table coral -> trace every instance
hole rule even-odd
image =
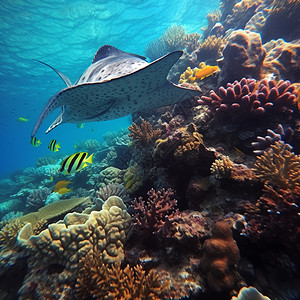
[[[177,210],[176,208],[177,200],[173,199],[174,192],[170,189],[163,189],[156,192],[154,189],[152,189],[147,193],[148,197],[147,201],[144,201],[142,197],[135,198],[132,205],[135,211],[133,218],[133,223],[136,228],[141,230],[143,235],[146,237],[153,233],[157,233],[163,231],[170,221],[176,214]]]
[[[292,190],[300,187],[300,156],[292,153],[290,147],[284,143],[279,141],[274,144],[276,145],[271,145],[271,149],[267,151],[262,155],[257,157],[257,160],[254,166],[253,170],[255,174],[259,179],[265,183],[270,185],[275,186],[281,189],[290,189]]]
[[[63,271],[58,274],[57,280],[62,283],[69,282],[76,277],[78,269],[78,264],[80,259],[85,256],[93,255],[94,251],[98,251],[102,253],[102,260],[106,263],[112,263],[122,261],[124,257],[123,245],[131,222],[131,216],[126,212],[126,207],[119,197],[110,197],[104,204],[101,211],[93,211],[90,215],[86,214],[73,213],[67,214],[62,222],[51,224],[38,235],[32,235],[28,237],[28,229],[25,234],[21,229],[18,239],[20,246],[24,248],[30,258],[29,268],[33,271],[36,266],[44,270],[49,268],[54,264],[60,265]]]
[[[153,129],[152,125],[147,121],[143,120],[142,121],[140,126],[133,122],[133,124],[128,128],[130,132],[129,136],[135,143],[144,146],[151,142],[149,141],[155,140],[161,136],[162,132],[160,129]]]
[[[239,80],[244,77],[249,77],[257,79],[261,78],[262,67],[266,54],[266,50],[262,46],[261,38],[259,34],[253,32],[241,30],[237,30],[232,32],[228,38],[228,41],[223,51],[223,57],[219,61],[219,66],[221,70],[219,77],[219,83],[222,84],[236,80]]]
[[[128,265],[122,269],[119,262],[111,266],[103,264],[99,257],[85,257],[80,261],[81,267],[76,285],[76,294],[78,299],[84,299],[90,296],[96,299],[118,299],[123,300],[127,299],[138,300],[148,300],[163,299],[163,292],[164,292],[160,277],[156,273],[151,270],[147,275],[140,265],[138,265],[133,268]]]
[[[212,237],[204,242],[203,249],[203,256],[201,262],[200,262],[202,270],[206,276],[206,279],[209,287],[216,292],[222,292],[227,290],[231,290],[234,286],[236,282],[236,278],[234,270],[240,258],[239,251],[234,239],[233,239],[231,230],[227,222],[222,221],[216,223],[213,229],[212,233]]]
[[[218,94],[214,91],[210,91],[210,97],[202,96],[198,103],[201,104],[208,105],[212,114],[216,114],[221,117],[228,118],[228,114],[233,119],[241,120],[245,121],[247,119],[259,116],[267,113],[274,118],[274,113],[282,115],[290,115],[296,107],[295,108],[296,98],[295,87],[288,81],[281,80],[276,84],[274,80],[266,81],[268,80],[257,81],[254,79],[249,79],[243,78],[240,82],[236,81],[232,84],[228,83],[225,89],[222,85],[219,89]]]

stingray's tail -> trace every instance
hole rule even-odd
[[[52,97],[51,97],[40,115],[39,118],[36,123],[31,134],[31,137],[34,137],[36,134],[42,123],[52,111],[59,107],[58,94],[57,94]]]

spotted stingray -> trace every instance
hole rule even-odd
[[[74,123],[100,121],[115,119],[140,111],[152,109],[176,103],[193,97],[199,95],[199,91],[185,88],[176,85],[166,79],[170,69],[180,57],[183,51],[176,51],[168,54],[150,63],[147,62],[145,57],[125,52],[109,45],[104,45],[98,50],[93,59],[92,63],[81,76],[73,86],[70,79],[59,71],[44,63],[42,63],[52,68],[63,80],[67,86],[52,97],[49,100],[42,112],[33,130],[31,136],[35,135],[45,118],[55,109],[61,107],[61,113],[46,131],[48,133],[57,126],[63,123]]]

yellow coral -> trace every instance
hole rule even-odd
[[[139,165],[135,164],[135,165],[128,167],[124,175],[125,188],[127,189],[129,193],[132,193],[136,191],[142,186],[143,182],[143,170]]]
[[[119,262],[111,266],[106,265],[97,257],[84,257],[81,261],[81,270],[80,270],[76,285],[76,293],[78,298],[82,299],[90,296],[96,299],[117,299],[124,300],[128,299],[137,300],[148,300],[163,299],[163,288],[159,276],[151,270],[147,275],[140,265],[138,265],[132,268],[128,265],[123,269],[121,267]]]
[[[270,150],[265,152],[264,154],[258,157],[254,166],[253,170],[256,176],[260,179],[265,183],[281,189],[290,189],[292,190],[300,187],[300,156],[290,152],[291,148],[287,145],[281,141],[277,141],[274,146],[273,144]]]
[[[210,169],[212,174],[217,178],[220,179],[225,178],[229,178],[231,175],[234,165],[233,163],[228,156],[225,156],[220,159],[216,159],[213,164],[212,164]]]
[[[191,67],[187,67],[186,71],[185,71],[180,75],[179,84],[186,83],[194,83],[196,78],[196,75],[198,72],[208,66],[203,62],[202,61],[199,65],[199,69],[198,67],[191,69]]]

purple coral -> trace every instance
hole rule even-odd
[[[133,217],[134,225],[141,229],[146,237],[150,234],[165,231],[170,223],[172,218],[176,215],[177,211],[176,206],[178,200],[172,199],[174,194],[171,189],[162,189],[156,192],[153,188],[147,193],[148,197],[148,201],[144,201],[142,197],[136,198],[134,200],[132,206],[136,212]]]
[[[288,81],[281,80],[276,84],[274,80],[267,81],[266,79],[259,81],[243,78],[240,82],[236,81],[232,84],[228,83],[225,89],[222,85],[219,89],[218,93],[212,90],[209,97],[203,95],[198,102],[199,104],[208,105],[212,114],[216,114],[222,117],[228,116],[229,113],[232,118],[247,118],[268,113],[291,114],[295,106],[296,98],[295,87]]]
[[[26,207],[30,207],[34,209],[37,209],[43,207],[47,198],[51,193],[52,192],[51,189],[50,189],[46,187],[41,187],[43,188],[36,189],[32,189],[29,194],[26,200]]]

